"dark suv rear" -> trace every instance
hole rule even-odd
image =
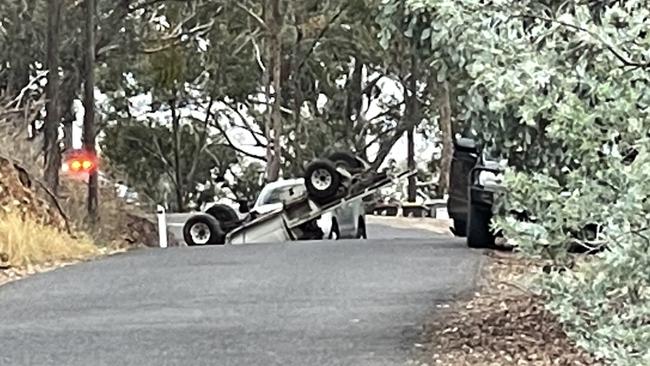
[[[496,161],[487,161],[483,159],[481,149],[473,140],[463,138],[455,141],[450,173],[449,197],[447,203],[448,213],[453,222],[451,230],[456,236],[467,237],[467,242],[469,247],[485,248],[494,246],[495,240],[495,234],[490,227],[495,196],[502,188],[496,179],[502,172]],[[486,179],[486,174],[496,178],[491,179]]]
[[[473,140],[461,138],[455,141],[453,155],[450,169],[449,186],[449,195],[447,203],[447,208],[449,216],[453,221],[453,225],[451,231],[457,236],[463,237],[467,235],[468,203],[468,188],[470,172],[478,162],[480,153],[479,148]]]

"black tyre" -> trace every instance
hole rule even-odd
[[[183,236],[185,241],[188,246],[197,246],[221,244],[225,244],[225,235],[219,223],[215,217],[207,214],[198,214],[189,218],[186,222],[183,228]]]
[[[214,217],[219,223],[221,228],[223,232],[228,232],[240,225],[239,219],[235,209],[227,205],[221,204],[216,204],[207,209],[206,213]]]
[[[227,205],[221,204],[215,204],[209,208],[206,213],[214,217],[220,222],[229,222],[238,220],[238,216],[235,210],[231,207]]]
[[[452,230],[453,234],[457,237],[466,237],[467,235],[467,223],[465,220],[459,219],[454,219],[453,222],[453,226]]]
[[[348,169],[355,170],[365,169],[363,163],[357,159],[355,155],[349,152],[339,151],[340,152],[335,152],[329,155],[327,159],[333,162],[337,166],[342,166]]]
[[[367,239],[367,232],[365,220],[363,217],[359,217],[356,238],[359,239]]]
[[[338,240],[340,239],[340,231],[338,223],[336,219],[332,219],[332,224],[329,235],[328,234],[328,239],[333,240],[331,239]]]
[[[470,204],[470,212],[468,225],[467,246],[473,248],[492,248],[495,244],[495,238],[490,228],[490,223],[492,215],[489,209],[482,209],[476,206]]]
[[[305,172],[304,178],[306,189],[310,198],[319,203],[325,203],[335,199],[341,185],[341,177],[333,163],[327,160],[314,160],[307,165]]]

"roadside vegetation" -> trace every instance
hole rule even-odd
[[[615,365],[644,365],[650,363],[650,247],[648,192],[648,174],[650,163],[647,147],[650,95],[647,91],[650,80],[650,4],[646,1],[543,2],[410,0],[404,8],[399,1],[387,1],[384,14],[384,36],[410,34],[432,53],[431,64],[443,79],[456,76],[460,90],[457,117],[470,121],[478,137],[485,145],[499,149],[510,165],[504,181],[507,189],[496,225],[524,256],[552,260],[546,271],[538,274],[530,289],[543,298],[547,309],[556,316],[566,332],[576,344],[601,359]],[[586,258],[568,252],[577,244],[596,253]],[[530,220],[522,222],[504,213],[525,212]],[[390,25],[395,16],[404,19],[404,29]]]
[[[5,267],[25,268],[29,266],[53,264],[86,259],[100,254],[99,248],[87,237],[75,237],[47,225],[40,224],[33,220],[25,220],[16,213],[3,214],[0,220],[0,253],[5,253],[4,263]]]
[[[154,246],[158,241],[157,228],[139,209],[117,198],[113,186],[102,186],[103,203],[99,211],[103,221],[92,224],[87,221],[86,194],[80,194],[87,188],[84,182],[61,176],[59,195],[54,195],[41,178],[43,171],[39,163],[39,153],[29,144],[21,144],[18,133],[9,127],[24,123],[32,117],[40,104],[16,108],[10,103],[0,100],[0,136],[0,284],[32,273],[52,269],[65,264],[118,252],[142,245]]]
[[[0,157],[0,222],[0,284],[6,281],[9,275],[20,276],[26,273],[58,266],[63,263],[87,259],[100,255],[103,251],[86,235],[74,229],[74,224],[70,222],[65,214],[45,196],[41,195],[37,187],[37,181],[32,179],[31,175],[17,163],[5,157]],[[12,272],[3,273],[4,269]]]

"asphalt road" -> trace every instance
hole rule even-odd
[[[447,302],[459,295],[471,291],[480,262],[480,253],[466,249],[463,242],[426,233],[379,227],[373,232],[384,238],[364,241],[308,242],[216,247],[149,249],[64,268],[0,287],[0,365],[138,365],[247,365],[404,365],[416,341],[425,317],[435,310],[435,304]]]

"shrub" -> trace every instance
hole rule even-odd
[[[567,330],[582,346],[617,365],[650,365],[650,262],[650,160],[647,149],[650,133],[650,61],[648,54],[650,4],[648,0],[581,2],[491,1],[408,0],[409,33],[421,25],[421,39],[430,43],[431,61],[438,78],[459,77],[456,121],[470,121],[479,139],[503,152],[511,167],[506,176],[502,211],[522,210],[535,220],[521,222],[503,216],[495,223],[526,255],[551,257],[564,270],[541,277],[538,283],[548,299],[548,307],[560,317]],[[607,249],[585,263],[566,252],[575,242]],[[401,1],[386,0],[382,16],[397,14]],[[388,22],[380,20],[386,34],[397,30]],[[592,236],[581,232],[587,225],[596,228]]]

